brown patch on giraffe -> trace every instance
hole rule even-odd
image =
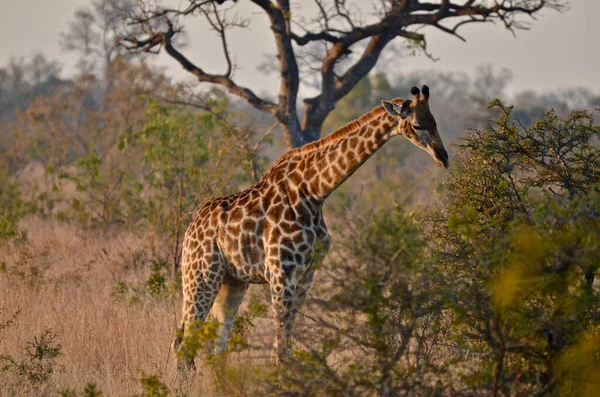
[[[247,218],[243,220],[242,224],[242,228],[243,230],[247,230],[254,231],[256,228],[257,222],[253,219],[247,219]]]
[[[276,193],[276,189],[275,187],[278,182],[282,182],[280,181],[275,181],[273,182],[275,183],[270,186],[269,187],[264,194],[265,195],[269,197],[273,197]]]
[[[367,148],[369,152],[373,152],[376,147],[376,143],[374,141],[370,140],[367,143]]]
[[[284,210],[283,206],[279,204],[275,205],[272,205],[267,212],[267,214],[268,218],[272,220],[277,222],[280,221]]]
[[[366,148],[365,146],[365,142],[364,141],[360,141],[359,145],[358,146],[358,152],[360,153],[364,153]]]
[[[311,230],[307,230],[306,232],[307,238],[306,240],[308,244],[312,246],[314,243],[316,239],[316,234]]]
[[[307,162],[306,158],[303,158],[299,163],[297,168],[300,173],[304,172],[307,166]]]
[[[372,126],[370,125],[369,125],[365,128],[360,130],[361,134],[362,135],[364,139],[365,134],[367,136],[371,136],[374,130]]]
[[[271,206],[279,204],[285,204],[284,196],[278,193],[277,193],[273,195],[271,203]],[[287,189],[285,182],[281,182],[278,186],[278,191],[286,191]]]
[[[240,248],[240,244],[237,238],[233,237],[230,237],[226,239],[228,251],[236,251]]]
[[[348,161],[349,167],[354,168],[358,165],[359,161],[353,153],[352,155],[348,155]]]
[[[305,171],[304,176],[306,180],[310,180],[317,176],[317,170],[314,168],[316,167],[310,167]]]
[[[286,263],[293,263],[294,261],[294,252],[284,247],[282,247],[280,251],[280,255],[279,257],[281,262]]]
[[[297,248],[300,252],[305,253],[310,249],[310,246],[304,243],[301,243]]]
[[[322,171],[322,175],[325,180],[328,184],[331,184],[333,181],[333,177],[329,168],[327,167]]]
[[[337,157],[337,153],[333,151],[330,151],[327,157],[328,158],[328,162],[331,163],[335,162],[335,161]]]
[[[277,243],[278,244],[282,234],[280,229],[276,227],[275,227],[271,229],[270,233],[269,240]]]
[[[288,179],[292,182],[292,184],[296,185],[300,184],[303,179],[302,175],[297,171],[293,171],[288,175]]]
[[[346,153],[346,158],[350,164],[353,160],[356,160],[356,154],[352,151],[350,151]]]
[[[340,180],[343,175],[342,170],[340,170],[335,163],[333,164],[332,164],[330,168],[334,176],[334,179]]]
[[[280,225],[281,230],[282,228],[283,233],[288,234],[288,235],[294,233],[297,229],[298,231],[297,226],[291,223],[286,222],[282,222]]]
[[[261,198],[261,206],[263,211],[265,211],[269,209],[271,203],[272,197],[266,195]]]
[[[326,158],[326,154],[321,151],[316,152],[312,153],[307,157],[307,164],[312,164],[310,165],[319,164],[323,164]]]
[[[238,199],[236,203],[238,206],[243,207],[246,205],[250,198],[248,193],[241,195]]]
[[[195,252],[200,244],[198,240],[188,239],[190,238],[186,239],[187,248]]]
[[[274,173],[273,177],[273,181],[276,183],[284,179],[284,175],[285,177],[283,170],[278,170],[278,171]]]
[[[320,188],[320,181],[317,179],[315,179],[310,182],[310,191],[314,194],[320,194],[321,192],[319,188]]]
[[[246,208],[246,212],[247,216],[256,219],[261,217],[264,213],[262,209],[260,208],[260,204],[257,202],[252,205]]]
[[[293,207],[289,207],[284,210],[284,214],[283,215],[285,220],[292,222],[296,220],[296,216],[295,211],[291,208]]]
[[[289,203],[293,205],[295,204],[299,197],[298,192],[294,189],[289,189],[288,192]]]
[[[299,186],[298,190],[301,195],[305,197],[309,197],[310,193],[308,186],[305,182],[302,182]]]
[[[341,146],[341,151],[344,152],[348,150],[348,140],[343,140]]]
[[[312,215],[308,209],[303,205],[296,209],[297,219],[298,223],[305,225],[307,225],[311,223],[311,215]]]
[[[344,170],[347,169],[347,165],[348,165],[346,161],[344,156],[340,156],[339,160],[338,161],[339,166]]]
[[[237,225],[233,225],[229,226],[227,231],[229,235],[230,234],[235,236],[239,236],[241,233],[241,225],[239,224],[235,224]]]
[[[294,244],[294,246],[296,246],[304,242],[304,236],[302,232],[303,231],[298,231],[292,236],[292,240]]]

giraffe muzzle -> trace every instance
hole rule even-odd
[[[447,151],[443,148],[441,149],[434,149],[434,160],[436,164],[446,169],[448,168],[449,164],[448,155]]]

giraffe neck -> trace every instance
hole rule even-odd
[[[316,201],[322,202],[395,134],[398,121],[392,117],[380,106],[363,116],[358,120],[347,125],[333,134],[338,136],[332,138],[332,142],[306,153],[301,161],[305,162],[303,176],[309,194]],[[303,185],[301,183],[300,188],[301,194]]]

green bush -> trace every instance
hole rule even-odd
[[[277,395],[441,395],[590,396],[600,388],[600,293],[596,279],[600,262],[600,131],[590,111],[576,111],[562,119],[550,110],[544,119],[527,128],[513,118],[512,109],[498,102],[492,103],[499,116],[482,129],[470,132],[458,145],[452,171],[442,189],[443,201],[436,210],[406,215],[400,208],[392,214],[382,209],[359,218],[354,214],[343,222],[327,265],[319,271],[325,288],[315,285],[311,292],[312,298],[299,324],[294,352],[268,391]]]
[[[27,204],[23,199],[18,185],[10,180],[9,176],[4,170],[0,163],[0,201],[3,205],[0,205],[0,245],[15,237],[20,236],[25,237],[19,226],[19,222],[27,212]]]
[[[21,386],[38,386],[48,382],[58,368],[57,359],[62,355],[61,350],[61,346],[57,341],[58,337],[54,331],[50,329],[46,329],[39,336],[34,336],[33,341],[28,342],[23,348],[23,358],[16,358],[10,355],[0,354],[0,372],[13,374],[14,384],[5,386],[10,386],[18,388]]]
[[[463,388],[474,394],[549,395],[579,395],[590,387],[600,387],[597,377],[590,376],[600,370],[598,290],[594,283],[600,261],[600,197],[598,189],[600,162],[599,130],[590,111],[575,111],[563,120],[550,110],[544,119],[527,128],[512,118],[512,108],[495,101],[494,105],[502,114],[484,129],[471,132],[458,146],[455,169],[445,186],[447,208],[430,216],[429,222],[439,261],[435,269],[452,323],[449,344],[455,346],[458,363],[469,363],[459,368],[459,377],[464,383]],[[596,353],[578,356],[578,377],[573,378],[572,362],[564,357],[585,348]]]

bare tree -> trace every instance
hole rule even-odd
[[[122,23],[125,15],[130,14],[135,8],[135,0],[93,0],[90,7],[81,7],[75,11],[73,20],[69,23],[67,29],[60,34],[60,43],[63,50],[78,53],[81,57],[78,65],[82,73],[90,73],[101,72],[106,82],[112,79],[107,75],[111,65],[118,53],[118,47],[115,37],[120,23]],[[100,63],[101,71],[95,70]]]
[[[143,34],[124,33],[119,42],[132,52],[158,52],[162,48],[200,81],[220,85],[232,94],[243,98],[256,108],[274,116],[282,128],[290,146],[296,147],[319,138],[324,120],[333,109],[336,102],[343,97],[364,77],[372,70],[389,44],[399,37],[426,52],[426,36],[417,30],[425,26],[431,26],[465,41],[458,30],[465,25],[475,23],[499,23],[513,32],[529,27],[523,20],[523,16],[535,17],[543,8],[562,9],[566,0],[466,0],[460,1],[442,0],[436,3],[417,0],[320,0],[291,2],[287,0],[249,0],[268,17],[276,48],[280,81],[278,99],[274,101],[259,96],[249,88],[237,84],[231,76],[235,68],[227,34],[232,27],[246,26],[248,21],[237,17],[229,18],[237,0],[189,0],[183,8],[166,8],[157,4],[156,0],[142,0],[137,11],[127,19],[130,27],[143,30]],[[183,30],[182,20],[188,16],[201,16],[220,37],[227,67],[223,74],[211,74],[185,56],[173,41]],[[313,72],[319,82],[317,95],[303,99],[304,112],[298,111],[298,97],[303,72]]]

